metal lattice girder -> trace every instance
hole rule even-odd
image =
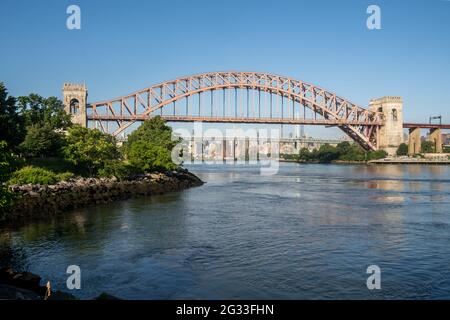
[[[150,118],[152,113],[179,100],[201,93],[223,89],[252,89],[275,94],[311,109],[314,113],[322,117],[322,119],[299,119],[295,121],[287,118],[279,119],[259,117],[255,118],[204,116],[194,117],[189,115],[179,116],[162,116],[169,121],[239,122],[255,123],[310,124],[338,126],[364,148],[368,150],[377,150],[377,131],[383,121],[380,114],[359,106],[333,93],[311,84],[285,77],[265,73],[249,72],[210,72],[181,78],[161,83],[133,93],[129,95],[106,101],[92,103],[87,107],[93,109],[87,119],[100,122],[105,121],[115,121],[119,127],[112,134],[117,135],[136,122]],[[106,115],[97,111],[101,107],[107,110]]]

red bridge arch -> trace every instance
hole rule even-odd
[[[383,122],[381,114],[359,106],[333,93],[311,84],[290,78],[266,73],[250,72],[211,72],[184,77],[158,84],[115,99],[87,104],[87,120],[96,122],[101,130],[108,131],[108,122],[116,122],[116,127],[112,133],[118,135],[137,121],[143,121],[155,115],[159,112],[166,121],[197,121],[225,123],[302,124],[336,126],[342,130],[366,150],[374,150],[378,149],[377,140],[377,134]],[[247,115],[230,114],[230,108],[234,105],[225,103],[226,93],[235,89],[235,111],[238,95],[237,90],[247,90],[247,102],[249,102],[249,90],[259,95],[259,113],[253,111],[250,117],[250,103],[247,104]],[[211,113],[194,115],[189,113],[189,100],[198,94],[199,107],[200,111],[202,100],[201,94],[209,93],[211,100]],[[213,113],[214,96],[218,94],[224,94],[223,113]],[[270,95],[270,116],[261,114],[261,94]],[[274,94],[277,98],[277,105],[281,97],[281,116],[272,116],[272,98]],[[186,107],[185,112],[176,112],[175,104],[186,99]],[[293,113],[296,106],[304,108],[303,118]],[[173,113],[169,114],[162,111],[173,103]],[[306,108],[312,111],[314,118],[306,118]],[[283,111],[289,111],[293,115],[288,117],[284,116]],[[283,103],[287,99],[288,103]]]

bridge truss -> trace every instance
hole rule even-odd
[[[117,136],[122,134],[134,124],[157,115],[170,122],[195,122],[269,124],[312,125],[337,126],[366,150],[376,150],[379,127],[382,125],[382,118],[379,113],[370,111],[319,87],[294,79],[265,73],[249,72],[212,72],[185,77],[161,83],[119,98],[88,104],[87,109],[87,120],[101,130]]]

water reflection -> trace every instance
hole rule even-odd
[[[3,229],[0,233],[0,265],[12,265],[41,274],[44,278],[52,280],[56,288],[64,289],[67,265],[76,264],[82,268],[84,285],[78,295],[83,298],[89,298],[103,291],[125,298],[145,299],[202,298],[210,299],[321,298],[450,298],[450,282],[441,275],[450,262],[450,218],[447,211],[450,200],[449,166],[356,166],[283,164],[277,176],[260,176],[258,167],[236,166],[195,166],[191,168],[208,184],[184,192],[101,205],[73,211],[50,221],[30,224],[17,229]],[[382,292],[368,292],[365,286],[367,266],[374,263],[380,265],[386,280]],[[438,289],[419,291],[432,282]]]

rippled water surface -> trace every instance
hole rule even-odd
[[[20,270],[26,269],[52,281],[55,287],[65,290],[66,266],[75,264],[82,268],[82,288],[71,293],[82,298],[90,298],[104,291],[122,298],[137,299],[171,299],[194,298],[204,299],[239,298],[253,299],[344,298],[423,298],[427,299],[450,298],[450,166],[388,166],[283,164],[276,176],[260,176],[258,167],[206,165],[188,167],[206,182],[204,186],[177,193],[112,203],[74,211],[56,220],[30,224],[20,228],[0,229],[0,265],[11,265]],[[381,268],[381,290],[369,291],[366,286],[366,268],[373,263]]]

